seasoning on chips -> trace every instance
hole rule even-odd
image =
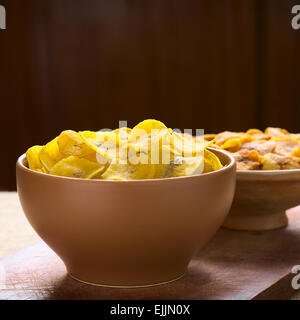
[[[88,179],[125,180],[152,179],[187,176],[204,173],[221,169],[223,166],[217,156],[206,148],[216,142],[213,138],[208,142],[202,137],[195,137],[186,133],[181,134],[166,127],[162,122],[151,119],[140,123],[132,129],[128,128],[120,128],[113,131],[96,132],[92,131],[84,131],[78,132],[70,130],[63,131],[58,137],[43,146],[35,146],[27,150],[27,159],[29,168],[36,171],[59,176]]]

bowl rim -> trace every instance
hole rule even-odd
[[[300,169],[288,169],[284,170],[252,170],[246,171],[238,170],[236,174],[237,180],[237,181],[242,182],[240,181],[251,182],[277,183],[284,182],[295,182],[299,183],[300,181]]]
[[[260,175],[268,176],[271,175],[278,175],[295,174],[300,174],[300,169],[283,169],[281,170],[237,170],[237,174],[242,175],[255,175],[253,174]]]
[[[149,179],[123,180],[117,180],[95,179],[90,179],[67,177],[47,174],[47,173],[38,172],[28,168],[23,163],[26,158],[26,153],[22,154],[18,159],[16,164],[17,168],[30,174],[51,179],[63,181],[63,180],[70,181],[75,181],[89,183],[123,183],[127,184],[138,183],[148,183],[167,182],[181,180],[187,180],[185,179],[191,180],[206,176],[213,175],[219,175],[223,173],[231,170],[236,164],[234,157],[225,151],[216,149],[210,147],[206,148],[213,152],[220,153],[231,160],[227,165],[220,169],[215,171],[188,176],[176,177]]]

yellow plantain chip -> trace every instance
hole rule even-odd
[[[161,130],[162,129],[168,129],[165,125],[165,124],[160,121],[158,121],[153,119],[149,119],[143,121],[138,124],[133,128],[131,133],[135,134],[134,133],[134,131],[138,129],[142,129],[142,130],[146,131],[147,134],[151,134],[151,131],[155,129]]]
[[[160,130],[167,129],[169,132],[169,129],[161,122],[153,119],[149,119],[143,121],[138,124],[132,129],[128,139],[131,143],[131,141],[136,141],[138,136],[139,137],[144,136],[144,135],[149,134],[149,136],[152,132],[152,130]]]
[[[153,179],[162,178],[164,178],[169,177],[171,172],[172,172],[174,165],[172,160],[169,164],[156,164],[152,165],[153,167],[154,172]]]
[[[127,141],[131,132],[131,129],[126,127],[124,127],[114,130],[114,133],[119,136],[121,141]]]
[[[107,170],[106,170],[102,176],[103,179],[112,180],[127,180],[146,179],[150,179],[154,178],[155,174],[155,168],[153,165],[149,164],[141,164],[143,163],[133,164],[128,163],[126,164],[121,164],[117,162],[114,161],[114,162],[110,164]]]
[[[101,132],[87,131],[78,132],[71,130],[65,130],[56,138],[43,146],[34,146],[27,151],[28,165],[36,171],[49,173],[55,175],[91,179],[125,180],[150,179],[169,177],[178,177],[202,173],[205,168],[205,160],[212,170],[217,170],[221,167],[216,156],[204,158],[204,151],[207,147],[212,145],[216,146],[214,137],[195,137],[187,133],[178,133],[167,127],[161,122],[153,119],[149,119],[141,122],[132,129],[125,127],[110,131]],[[226,140],[233,137],[226,133]]]
[[[135,158],[143,158],[147,162],[143,161],[142,163],[147,163],[155,165],[170,163],[170,152],[167,153],[166,151],[170,151],[170,147],[168,150],[164,147],[170,146],[170,131],[166,128],[162,129],[153,129],[150,134],[144,132],[143,130],[141,136],[137,135],[133,137],[131,137],[131,141],[126,145],[128,152],[128,158],[132,159]],[[136,159],[134,163],[136,164]],[[161,168],[158,169],[161,170]]]
[[[177,156],[185,157],[192,157],[196,155],[197,151],[202,150],[203,150],[204,141],[200,141],[195,139],[194,140],[192,135],[179,133],[175,131],[174,130],[170,139],[170,145],[172,153]]]
[[[58,138],[57,142],[59,147],[60,152],[66,157],[73,155],[81,158],[85,158],[92,161],[96,161],[96,152],[87,144],[85,142],[82,138],[80,134],[74,131],[70,130],[67,130],[62,132]]]
[[[119,136],[114,132],[110,131],[102,132],[97,132],[99,133],[86,131],[79,133],[80,135],[87,145],[97,153],[96,157],[98,162],[104,164],[109,162],[119,157],[119,148],[121,141]]]
[[[220,161],[218,157],[213,153],[208,150],[204,150],[204,168],[203,173],[214,171],[223,168],[223,166]]]
[[[171,164],[170,164],[165,173],[162,177],[175,177],[188,176],[202,173],[204,168],[204,158],[202,157],[189,157],[191,158],[177,156]]]
[[[214,144],[215,140],[215,139],[208,141],[204,140],[203,136],[194,138],[194,137],[188,134],[181,135],[175,132],[173,132],[171,140],[171,151],[174,155],[178,156],[187,157],[199,157],[203,156],[203,151],[210,146]]]
[[[26,155],[27,160],[29,169],[35,170],[36,171],[43,172],[43,166],[41,162],[40,161],[39,155],[41,150],[42,150],[43,146],[33,146],[27,150]]]
[[[86,159],[73,156],[69,156],[69,157],[61,160],[53,166],[49,173],[53,175],[70,177],[79,178],[91,179],[105,170],[105,166],[99,164],[93,161],[90,161]]]
[[[88,139],[96,139],[97,137],[98,132],[92,131],[81,131],[80,130],[79,135],[83,140]]]
[[[39,157],[42,164],[48,171],[50,171],[54,165],[64,157],[60,152],[57,141],[58,137],[46,144],[41,150],[39,154]]]

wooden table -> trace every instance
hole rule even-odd
[[[202,250],[190,265],[188,274],[180,280],[168,285],[142,289],[111,289],[89,286],[78,282],[68,277],[62,262],[45,244],[40,242],[10,255],[0,260],[0,265],[6,272],[5,286],[0,289],[0,299],[264,299],[268,298],[285,299],[293,295],[295,291],[291,286],[291,278],[296,275],[291,274],[291,268],[295,265],[300,265],[300,207],[289,211],[290,224],[288,228],[264,232],[243,232],[221,229],[207,247]],[[15,193],[0,193],[0,232],[2,239],[7,239],[2,244],[2,249],[12,245],[12,248],[27,246],[22,240],[33,241],[38,238],[24,219],[24,232],[20,237],[20,222],[23,218]],[[5,236],[6,225],[14,226],[14,221],[18,221],[18,226],[16,230],[9,228]],[[299,291],[292,299],[296,299],[300,296]]]

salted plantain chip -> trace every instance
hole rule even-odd
[[[188,176],[202,173],[204,168],[204,158],[202,157],[184,157],[176,156],[174,160],[170,165],[163,176],[164,177],[175,177]]]
[[[166,128],[162,129],[152,129],[150,134],[142,130],[141,135],[137,134],[133,137],[132,135],[130,142],[127,144],[128,156],[132,161],[134,158],[134,164],[138,163],[137,159],[142,158],[147,161],[143,161],[142,163],[146,163],[153,164],[157,165],[163,163],[163,164],[170,163],[170,157],[165,157],[169,155],[163,149],[166,146],[170,146],[170,131]]]
[[[35,169],[35,171],[43,173],[48,173],[48,172],[44,167],[40,169]]]
[[[58,137],[48,143],[40,150],[39,157],[42,164],[48,171],[50,171],[54,165],[64,157],[60,152],[57,141]]]
[[[142,137],[146,135],[151,135],[152,131],[155,130],[164,130],[164,129],[169,131],[169,130],[162,122],[152,119],[147,119],[149,120],[145,120],[136,125],[131,131],[129,137],[129,142],[133,142],[138,140],[140,136],[141,137]]]
[[[114,133],[119,136],[121,141],[127,141],[131,132],[131,129],[126,127],[124,127],[114,130]]]
[[[40,161],[39,155],[41,150],[42,150],[43,146],[33,146],[26,151],[26,156],[28,164],[29,169],[35,170],[36,171],[43,172],[43,166],[41,162]]]
[[[27,151],[29,166],[40,172],[48,172],[54,175],[92,179],[111,179],[116,180],[149,179],[183,176],[200,173],[204,170],[205,161],[203,152],[209,145],[215,145],[215,140],[212,136],[208,141],[203,137],[194,137],[188,133],[180,134],[167,127],[160,121],[149,119],[140,123],[132,129],[124,127],[111,131],[100,132],[88,131],[77,132],[70,130],[65,130],[56,138],[44,146],[35,146]],[[215,165],[217,159],[213,159],[208,163],[213,167],[220,168]]]
[[[137,130],[144,130],[147,134],[151,134],[151,131],[155,129],[161,130],[162,129],[169,129],[161,122],[153,119],[149,119],[141,122],[134,127],[131,132],[131,135],[134,135]]]
[[[60,153],[64,155],[65,157],[72,156],[76,156],[81,158],[85,158],[91,161],[96,161],[96,152],[87,144],[85,142],[82,138],[80,134],[72,130],[67,130],[62,132],[58,138],[57,142],[59,147]]]
[[[98,132],[92,131],[81,131],[80,130],[79,135],[83,140],[88,139],[96,139],[97,137]]]
[[[109,165],[109,166],[102,176],[103,179],[112,180],[127,180],[146,179],[150,179],[154,178],[155,174],[155,169],[154,165],[148,164],[144,164],[140,163],[136,164],[121,164],[115,161]]]
[[[221,169],[223,166],[220,161],[218,157],[212,152],[208,150],[204,150],[204,168],[203,173],[205,173]]]
[[[49,173],[53,175],[70,177],[91,179],[95,176],[98,175],[105,170],[105,166],[101,165],[96,162],[74,156],[69,156],[69,157],[61,160],[53,166]]]
[[[177,156],[182,157],[191,157],[195,156],[198,150],[202,150],[204,142],[203,141],[201,142],[195,139],[193,139],[193,136],[188,134],[180,133],[173,131],[170,141],[170,145],[172,153]]]
[[[111,131],[94,133],[94,132],[85,131],[79,133],[80,135],[87,145],[97,153],[96,158],[99,163],[104,164],[118,158],[119,154],[119,147],[121,142],[120,138],[116,133]]]
[[[184,133],[185,134],[180,134],[176,132],[173,132],[170,141],[171,151],[176,155],[184,157],[194,157],[201,156],[202,154],[204,149],[213,144],[215,140],[205,141],[204,138],[194,138],[192,135]]]

